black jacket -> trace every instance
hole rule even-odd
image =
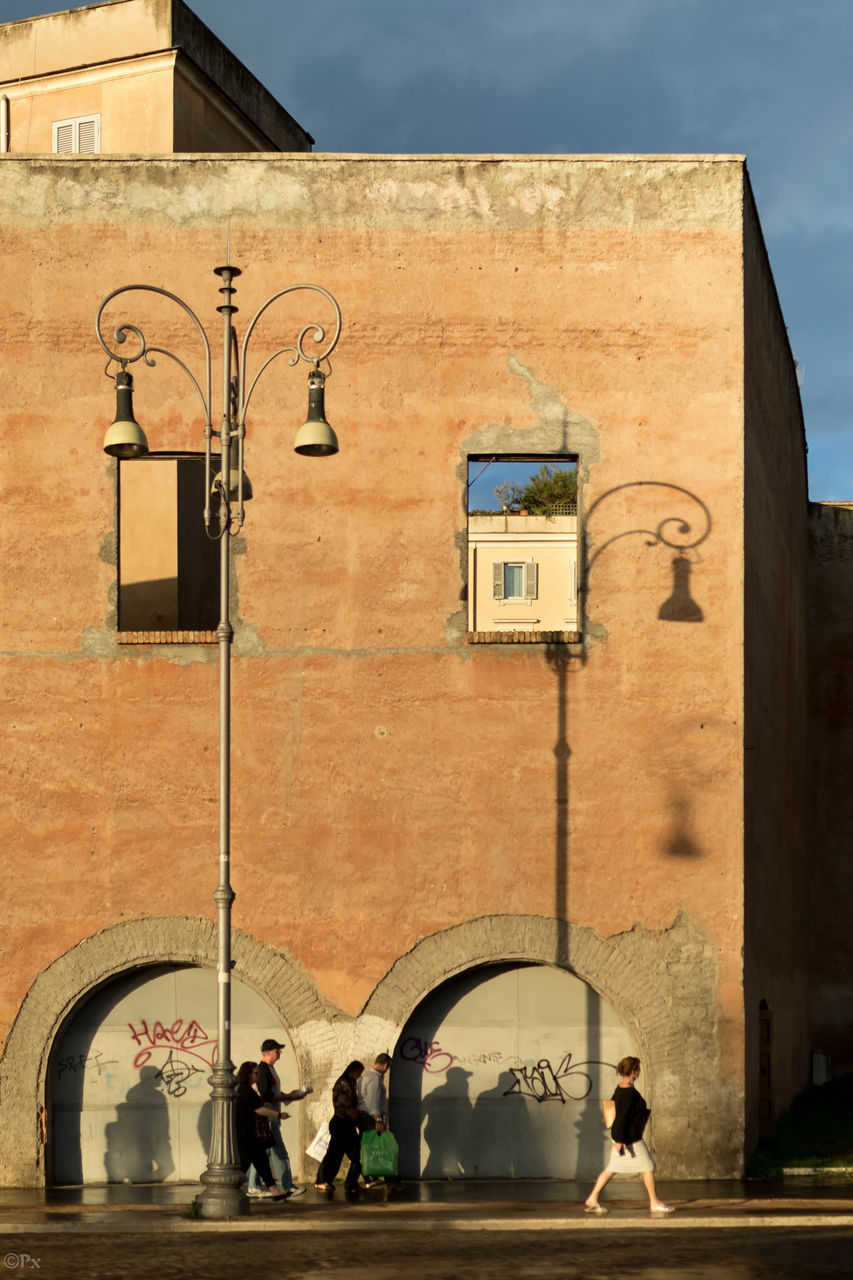
[[[257,1072],[257,1090],[261,1097],[268,1105],[278,1107],[279,1103],[277,1096],[279,1091],[276,1085],[276,1079],[269,1065],[263,1060],[258,1063]]]
[[[631,1144],[641,1139],[651,1112],[638,1090],[634,1086],[626,1088],[616,1087],[612,1098],[616,1105],[616,1113],[611,1129],[611,1135],[614,1142]]]

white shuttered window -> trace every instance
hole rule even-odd
[[[95,114],[52,123],[52,144],[54,154],[100,154],[100,114]]]
[[[520,562],[498,561],[493,563],[493,591],[495,599],[536,599],[538,594],[538,565],[534,560]]]

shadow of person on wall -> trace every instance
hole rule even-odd
[[[106,1126],[105,1133],[107,1145],[104,1161],[108,1181],[140,1183],[166,1181],[175,1170],[171,1147],[167,1101],[160,1091],[160,1071],[155,1066],[143,1066],[140,1071],[140,1081],[128,1091],[124,1102],[116,1107],[116,1121]]]
[[[515,1090],[516,1078],[510,1071],[502,1071],[494,1088],[481,1091],[474,1105],[471,1130],[472,1148],[469,1163],[469,1176],[476,1178],[502,1178],[527,1176],[519,1161],[520,1154],[529,1152],[534,1142],[528,1101]]]
[[[445,1082],[423,1098],[422,1112],[426,1119],[424,1140],[430,1155],[421,1176],[426,1179],[466,1177],[471,1163],[471,1122],[473,1110],[469,1095],[469,1080],[472,1074],[463,1068],[454,1066],[447,1069]]]

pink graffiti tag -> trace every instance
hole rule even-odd
[[[452,1054],[442,1049],[438,1041],[427,1042],[417,1037],[408,1037],[401,1046],[400,1055],[404,1060],[421,1064],[426,1072],[433,1073],[439,1073],[447,1070],[453,1065],[454,1059]]]
[[[134,1059],[133,1066],[138,1069],[148,1062],[154,1049],[162,1047],[172,1050],[178,1050],[197,1058],[212,1068],[215,1056],[216,1040],[209,1037],[207,1033],[195,1019],[188,1022],[180,1017],[168,1025],[156,1020],[151,1026],[144,1018],[138,1026],[128,1023],[131,1038],[140,1048]]]

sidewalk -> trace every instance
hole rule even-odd
[[[365,1193],[357,1204],[346,1201],[341,1187],[330,1200],[312,1188],[294,1202],[251,1201],[250,1216],[223,1221],[190,1218],[190,1207],[199,1190],[198,1184],[114,1185],[43,1190],[0,1188],[0,1234],[157,1232],[198,1233],[225,1231],[347,1232],[374,1231],[380,1218],[383,1230],[423,1230],[438,1222],[457,1231],[582,1230],[777,1227],[853,1227],[853,1177],[823,1175],[808,1177],[790,1177],[767,1182],[660,1182],[660,1196],[677,1210],[665,1218],[651,1217],[640,1181],[612,1184],[602,1201],[610,1209],[606,1217],[585,1216],[583,1202],[588,1184],[553,1180],[407,1183],[389,1193],[383,1187]]]

